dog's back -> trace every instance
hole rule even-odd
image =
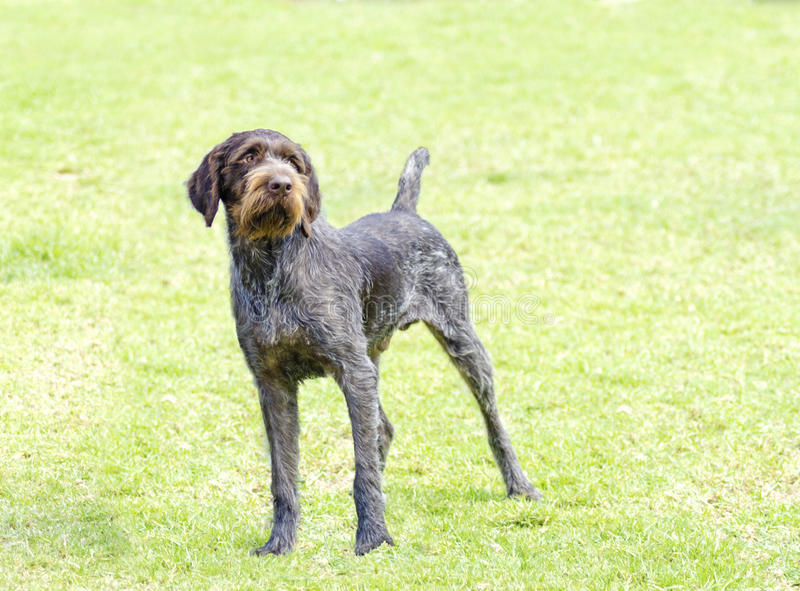
[[[416,207],[419,197],[422,171],[429,162],[428,149],[418,148],[408,158],[398,184],[398,193],[390,211],[369,214],[340,229],[341,235],[365,271],[365,282],[362,292],[366,336],[371,344],[381,341],[396,328],[404,328],[419,320],[428,321],[442,309],[459,310],[467,314],[468,302],[463,272],[454,249],[434,226],[417,214]]]
[[[456,254],[447,241],[433,225],[417,215],[416,208],[420,193],[422,172],[429,163],[429,151],[422,146],[410,154],[398,182],[398,191],[390,211],[365,215],[340,230],[355,249],[373,256],[378,253],[390,253],[396,271],[414,284],[424,275],[431,274],[423,279],[438,280],[443,279],[442,275],[449,276],[454,272],[460,276],[461,271]]]

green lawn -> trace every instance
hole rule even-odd
[[[482,2],[102,2],[2,0],[0,28],[0,566],[2,588],[61,589],[409,589],[788,589],[800,582],[800,3],[709,0]],[[431,149],[419,210],[451,240],[469,274],[479,333],[494,358],[500,409],[527,473],[546,495],[540,504],[508,499],[490,454],[477,407],[431,336],[420,326],[397,335],[382,365],[382,399],[397,431],[386,473],[387,523],[396,543],[360,558],[353,555],[352,448],[344,399],[331,380],[310,381],[301,391],[302,521],[294,554],[258,559],[247,553],[267,538],[272,514],[265,440],[256,395],[236,341],[227,295],[228,265],[222,218],[209,231],[189,204],[182,184],[209,148],[232,132],[257,127],[278,129],[308,148],[319,173],[327,218],[337,225],[390,205],[406,154],[421,144]]]

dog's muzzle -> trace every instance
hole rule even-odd
[[[239,232],[251,239],[270,238],[282,238],[291,233],[301,220],[304,202],[304,186],[298,174],[288,167],[279,167],[266,166],[255,169],[247,175],[245,192],[235,211],[238,219]]]

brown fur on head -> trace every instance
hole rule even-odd
[[[316,175],[309,157],[301,147],[278,132],[260,129],[233,134],[229,139],[213,148],[205,157],[187,183],[189,197],[193,205],[204,216],[207,226],[211,225],[221,200],[224,204],[235,227],[233,233],[255,240],[262,238],[278,239],[287,236],[298,228],[307,236],[311,236],[311,225],[319,213],[321,200]]]

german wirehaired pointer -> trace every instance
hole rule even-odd
[[[298,456],[298,384],[306,379],[330,374],[344,393],[351,423],[355,455],[354,499],[358,521],[355,554],[364,554],[384,543],[393,544],[385,524],[381,477],[394,431],[378,397],[378,362],[394,331],[421,320],[427,325],[460,372],[477,401],[486,424],[489,442],[509,494],[539,500],[541,495],[524,474],[497,411],[490,359],[470,323],[467,289],[456,254],[439,232],[416,213],[421,173],[430,158],[425,147],[411,153],[400,178],[397,196],[389,212],[370,214],[338,230],[319,216],[321,200],[317,177],[307,154],[300,146],[278,132],[260,129],[235,134],[211,150],[187,182],[189,199],[210,226],[222,201],[226,218],[231,258],[231,295],[238,340],[257,387],[270,448],[274,518],[270,539],[254,552],[259,555],[288,553],[295,543],[299,514],[297,482]]]

